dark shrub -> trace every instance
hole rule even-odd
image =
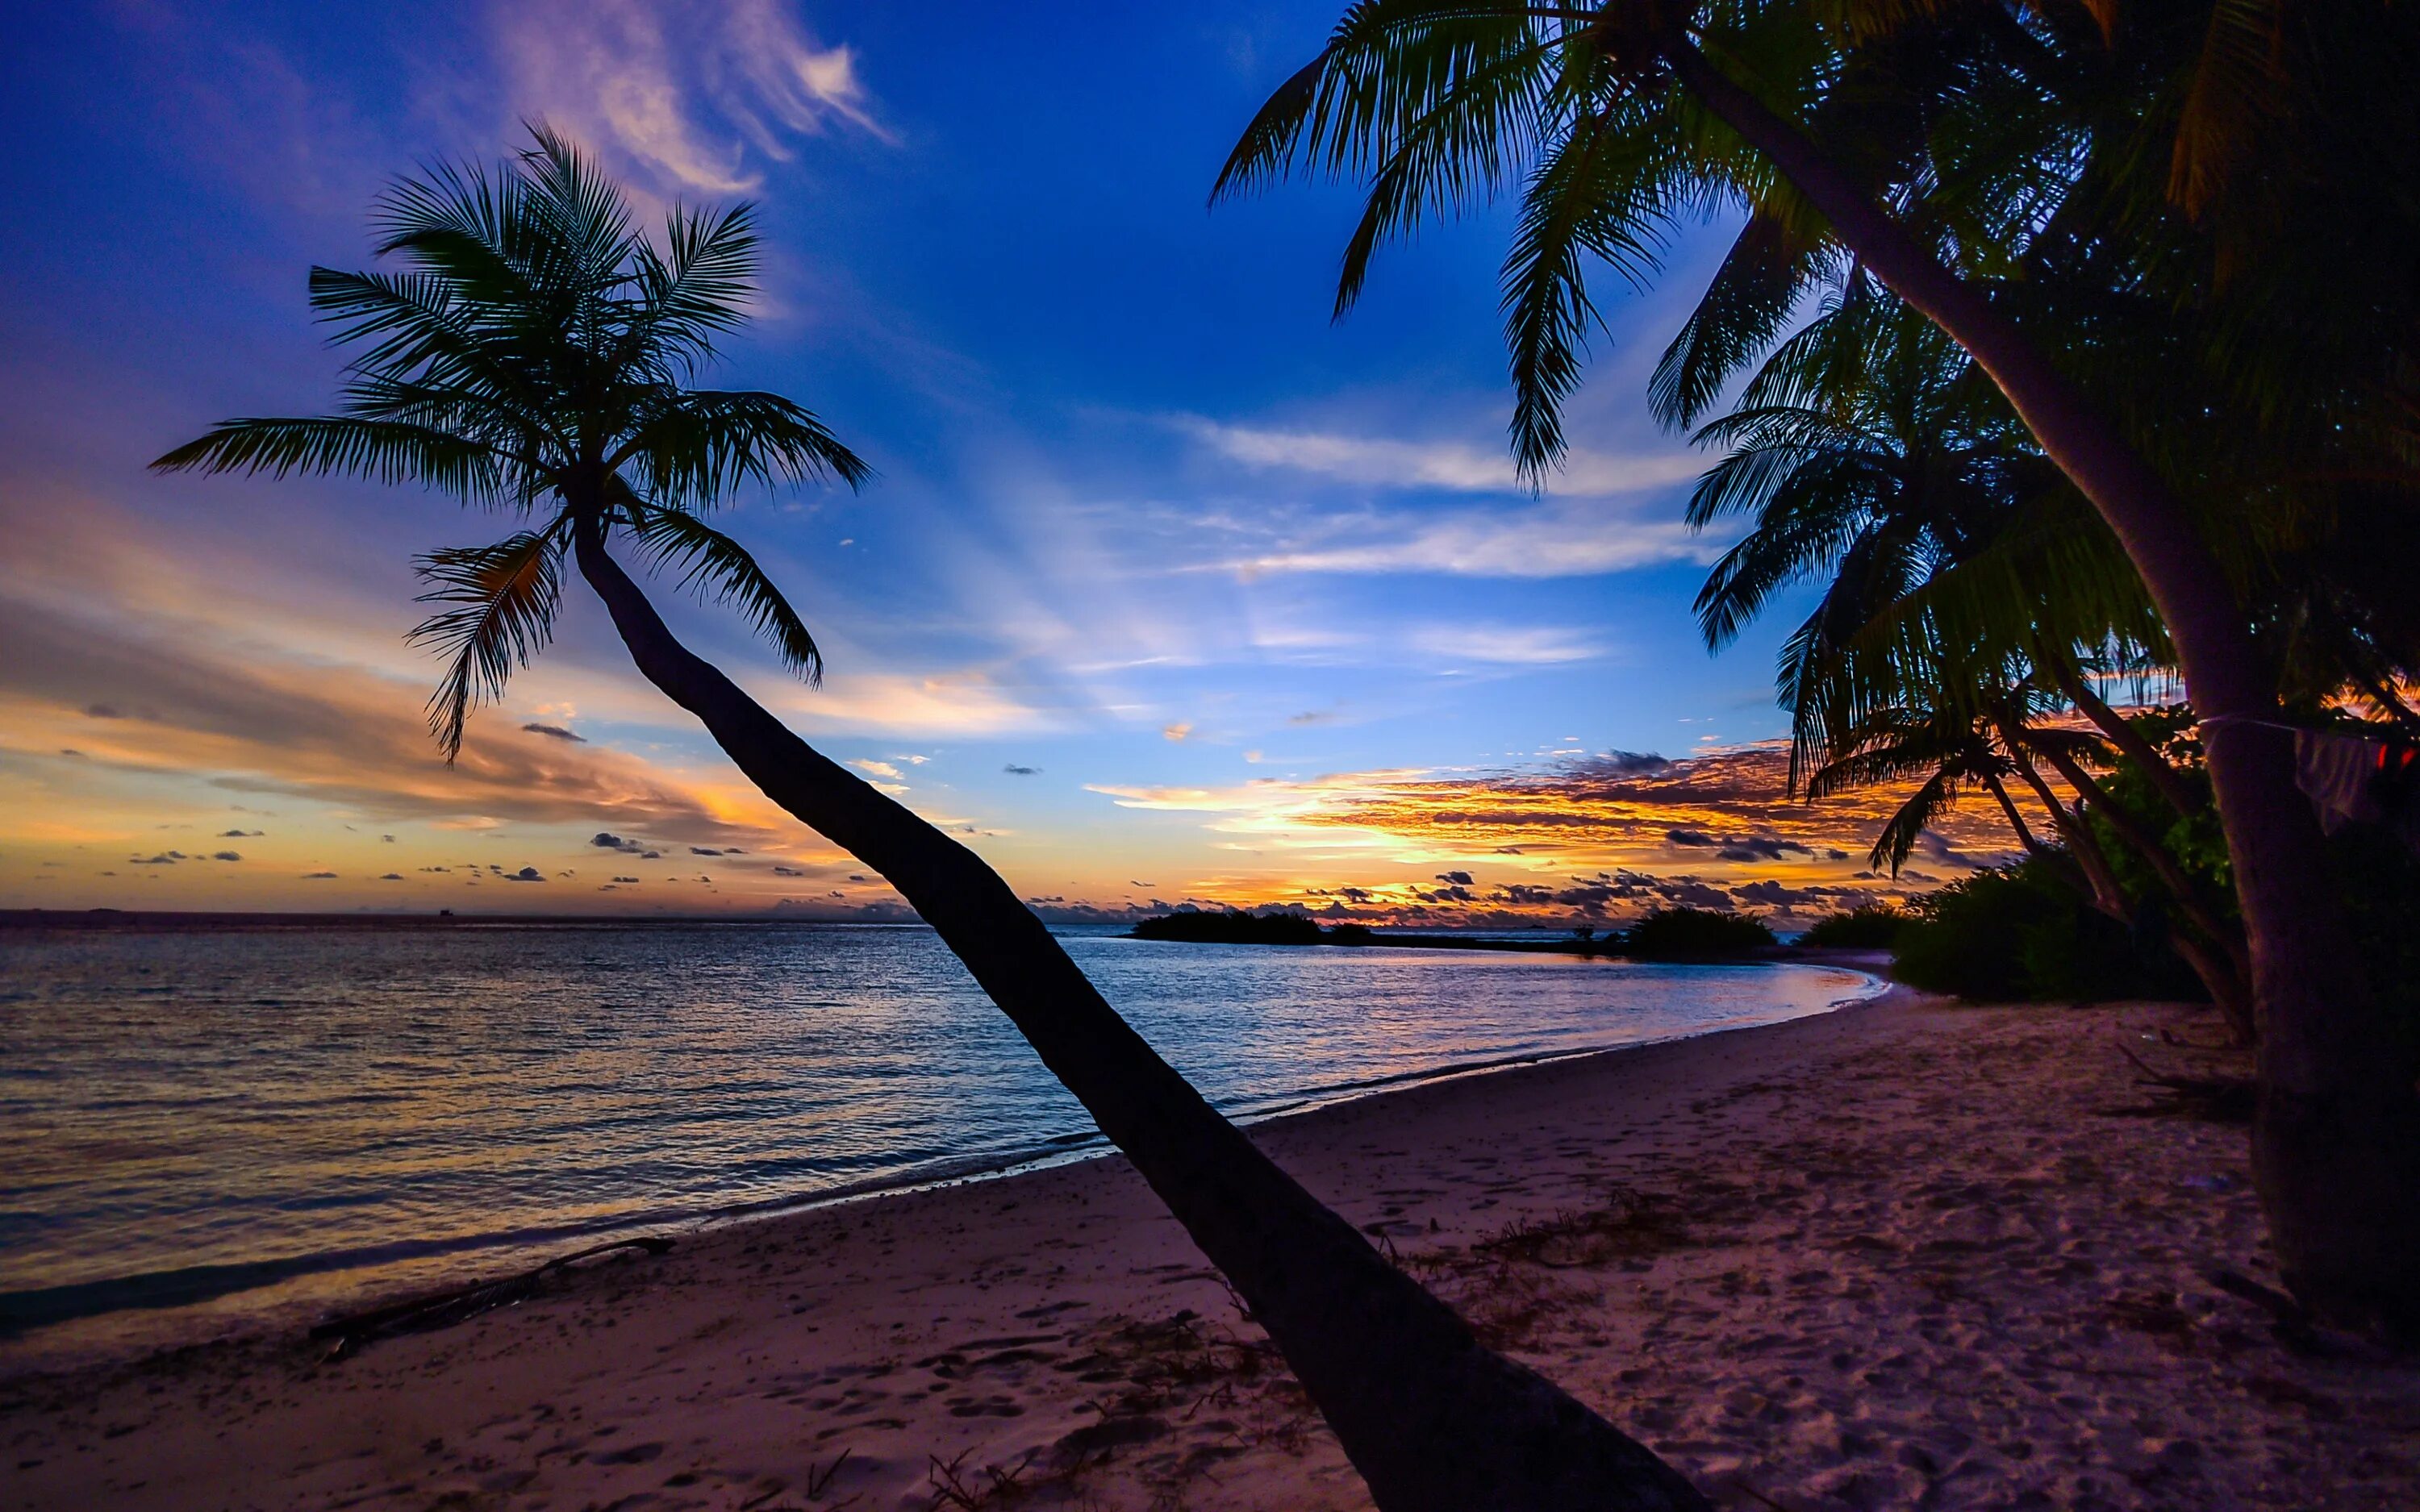
[[[1625,954],[1637,959],[1720,959],[1752,955],[1777,944],[1770,929],[1760,919],[1739,914],[1685,907],[1652,910],[1620,933],[1620,949]]]
[[[2053,869],[2057,861],[2035,858],[2008,867],[1978,872],[1914,901],[1895,944],[1895,977],[1917,988],[1980,1001],[2104,1000],[2132,997],[2197,1000],[2204,996],[2198,981],[2167,946],[2162,921],[2149,912],[2133,929],[2092,909]]]
[[[1274,911],[1256,915],[1235,910],[1215,911],[1181,910],[1171,914],[1144,918],[1136,924],[1131,933],[1137,938],[1207,943],[1241,943],[1284,945],[1306,945],[1322,943],[1323,930],[1314,920],[1296,915]]]
[[[1849,911],[1831,914],[1818,920],[1798,937],[1797,945],[1821,948],[1874,949],[1892,948],[1910,916],[1890,904],[1867,904]]]
[[[2420,861],[2394,832],[2381,825],[2353,825],[2331,838],[2330,849],[2350,923],[2382,1010],[2392,1016],[2408,1069],[2420,1075]]]

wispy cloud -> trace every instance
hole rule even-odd
[[[706,0],[668,5],[610,0],[529,4],[509,0],[498,8],[504,62],[521,107],[663,178],[672,190],[721,193],[748,192],[762,181],[757,161],[789,162],[798,137],[845,128],[885,140],[849,47],[818,45],[783,0]]]
[[[1180,429],[1220,456],[1253,467],[1292,471],[1367,486],[1428,488],[1462,492],[1528,492],[1506,446],[1453,440],[1414,440],[1327,431],[1278,429],[1226,424],[1187,415],[1174,421]],[[1678,450],[1624,455],[1581,450],[1540,481],[1545,494],[1602,498],[1656,488],[1695,478],[1707,466],[1704,457]]]
[[[1473,662],[1512,666],[1548,666],[1592,660],[1606,654],[1603,646],[1583,631],[1562,627],[1476,625],[1458,626],[1434,626],[1415,631],[1409,639],[1415,649],[1441,662]],[[1289,723],[1308,723],[1324,716],[1295,716]]]
[[[923,674],[836,672],[820,688],[803,688],[793,683],[755,680],[750,684],[761,700],[802,732],[923,737],[980,737],[1036,732],[1051,728],[1056,717],[980,671]]]
[[[1660,518],[1590,500],[1551,499],[1529,505],[1414,516],[1399,512],[1357,514],[1333,518],[1314,534],[1219,565],[1242,572],[1368,574],[1411,571],[1477,577],[1540,579],[1599,575],[1673,562],[1711,563],[1725,544],[1692,531],[1673,512]]]
[[[1700,474],[1708,459],[1684,450],[1648,447],[1634,453],[1578,451],[1534,489],[1522,480],[1501,441],[1404,437],[1333,428],[1293,428],[1231,424],[1187,415],[1167,422],[1208,455],[1251,472],[1288,474],[1309,497],[1266,509],[1226,507],[1193,522],[1197,538],[1229,538],[1210,566],[1246,573],[1378,574],[1410,572],[1514,579],[1591,576],[1672,562],[1711,562],[1725,542],[1689,530],[1670,491]],[[1446,501],[1473,494],[1499,496],[1486,504]]]
[[[478,721],[458,763],[449,769],[436,758],[417,714],[422,688],[356,668],[341,677],[323,664],[222,649],[194,625],[164,625],[122,613],[108,621],[72,616],[0,593],[0,637],[13,651],[0,673],[0,747],[26,756],[50,755],[71,738],[86,761],[123,772],[203,774],[224,791],[281,793],[318,799],[384,818],[563,822],[598,818],[704,839],[760,837],[791,829],[768,802],[664,769],[625,753],[525,733],[500,720]],[[99,721],[83,711],[93,690],[104,690],[124,717]]]

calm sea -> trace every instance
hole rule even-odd
[[[598,1231],[672,1225],[996,1170],[1101,1148],[1089,1122],[930,932],[919,927],[732,925],[0,937],[0,1362],[163,1341],[543,1253]],[[1875,990],[1857,973],[1805,965],[1660,966],[1510,953],[1187,945],[1068,928],[1065,945],[1114,1005],[1216,1103],[1246,1119],[1452,1071],[1806,1016]]]

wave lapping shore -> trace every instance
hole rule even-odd
[[[18,1138],[0,1180],[0,1372],[215,1335],[245,1320],[543,1257],[613,1234],[908,1187],[1100,1148],[1091,1122],[928,928],[736,924],[625,930],[522,925],[411,933],[335,929],[101,932],[11,939],[0,1018],[0,1102]],[[1821,965],[1660,966],[1544,956],[1390,949],[1305,951],[1128,940],[1097,930],[1062,930],[1066,947],[1138,1027],[1231,1117],[1254,1119],[1450,1072],[1823,1012],[1876,986],[1869,977]]]
[[[2239,1128],[2147,1116],[2119,1044],[2175,1059],[2210,1026],[2181,1008],[1962,1010],[1903,996],[1823,1016],[1413,1088],[1282,1119],[1254,1132],[1286,1165],[1463,1309],[1488,1339],[1536,1364],[1738,1507],[2404,1508],[2420,1475],[2420,1367],[2292,1347],[2261,1311],[2207,1279],[2215,1267],[2271,1281]],[[1358,1508],[1367,1497],[1280,1364],[1129,1167],[1111,1159],[724,1227],[661,1257],[610,1259],[519,1305],[332,1363],[299,1335],[184,1350],[123,1366],[15,1381],[0,1398],[9,1449],[6,1501],[18,1507],[896,1507],[978,1504]]]

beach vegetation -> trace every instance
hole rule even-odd
[[[1216,910],[1180,909],[1165,915],[1153,916],[1137,921],[1131,933],[1135,938],[1205,943],[1285,945],[1313,945],[1330,942],[1330,932],[1312,919],[1298,914],[1274,909],[1257,913],[1233,909]]]
[[[1377,937],[1368,925],[1349,920],[1325,925],[1301,914],[1276,907],[1257,912],[1233,909],[1212,910],[1185,908],[1138,920],[1131,933],[1137,938],[1211,943],[1362,946],[1375,943]]]
[[[1700,609],[1714,639],[1808,571],[1838,588],[1783,653],[1806,791],[1914,776],[1919,791],[1876,849],[1885,866],[1961,792],[1985,797],[2113,925],[2135,911],[2128,877],[2156,881],[2175,948],[2257,1057],[2262,1089],[2252,1146],[2272,1241],[2296,1296],[2337,1321],[2420,1333],[2420,1073],[2298,776],[2297,732],[2358,708],[2375,734],[2416,722],[2398,691],[2420,674],[2420,621],[2400,580],[2420,543],[2419,286],[2407,254],[2419,224],[2419,15],[2380,0],[2294,12],[2206,0],[2159,11],[2009,5],[1814,7],[1718,0],[1537,8],[1366,0],[1248,124],[1214,192],[1233,194],[1295,171],[1356,179],[1369,191],[1337,284],[1338,314],[1355,302],[1384,243],[1505,193],[1518,201],[1501,283],[1518,463],[1542,479],[1565,453],[1563,416],[1599,318],[1590,278],[1648,284],[1683,226],[1719,217],[1739,229],[1649,384],[1651,404],[1679,426],[1738,400],[1699,438],[1724,452],[1692,516],[1745,515],[1757,530],[1719,563]],[[2108,707],[2107,689],[2144,677],[2180,680],[2195,711],[2195,779]],[[2180,819],[2206,813],[2230,861],[2225,896],[2170,823],[2149,824],[2103,780],[2127,763]]]
[[[813,684],[823,656],[799,610],[743,545],[707,518],[751,489],[870,480],[873,470],[814,414],[780,394],[697,387],[751,307],[760,250],[752,210],[673,208],[651,237],[617,188],[568,139],[538,127],[527,150],[496,169],[442,166],[399,181],[378,202],[377,249],[397,270],[312,270],[310,302],[350,358],[334,414],[228,420],[155,461],[160,471],[256,475],[334,474],[427,488],[518,523],[501,541],[437,549],[418,562],[434,611],[414,634],[445,660],[428,719],[446,759],[460,754],[471,717],[551,642],[566,586],[576,577],[598,597],[641,675],[694,717],[765,795],[888,880],[937,933],[1228,1279],[1282,1352],[1383,1508],[1596,1506],[1667,1511],[1710,1504],[1683,1477],[1538,1373],[1483,1347],[1462,1319],[1295,1182],[1215,1109],[1116,1012],[1018,895],[972,850],[811,746],[675,633],[626,563],[737,612],[791,671]]]
[[[1823,949],[1887,949],[1895,945],[1910,916],[1897,905],[1886,903],[1868,903],[1822,917],[1800,934],[1793,944]]]
[[[1682,906],[1652,909],[1619,933],[1618,952],[1635,959],[1673,961],[1743,959],[1771,950],[1778,943],[1770,927],[1761,919],[1743,913]]]
[[[1914,899],[1893,938],[1895,979],[1916,988],[1979,1002],[2099,1001],[2139,999],[2195,1000],[2201,989],[2151,917],[2138,930],[2107,917],[2079,893],[2054,856],[2039,856],[2007,866],[1983,870]]]

